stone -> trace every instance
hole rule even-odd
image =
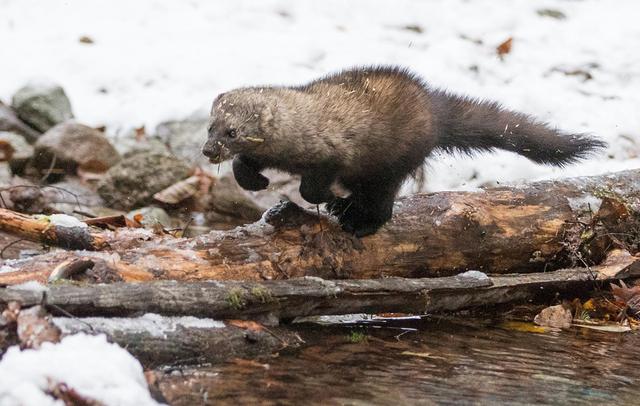
[[[98,183],[98,192],[106,202],[108,206],[120,210],[129,210],[148,205],[153,202],[153,195],[158,192],[189,176],[192,168],[184,162],[175,157],[162,154],[141,152],[128,157],[119,162],[108,170],[105,177]]]
[[[75,174],[78,168],[90,172],[104,172],[118,162],[121,158],[119,154],[102,132],[84,125],[69,121],[53,127],[39,138],[35,145],[35,152],[32,164],[40,173],[44,174],[48,171],[54,174],[66,173]]]
[[[30,127],[20,120],[14,111],[8,106],[1,102],[0,103],[0,131],[14,132],[25,137],[28,142],[33,143],[39,137],[41,133]]]
[[[8,161],[12,172],[16,174],[22,174],[27,164],[34,155],[34,148],[26,140],[24,136],[13,132],[0,131],[0,145],[3,149],[4,156],[4,160]]]
[[[142,216],[140,222],[144,227],[148,228],[152,228],[158,224],[165,228],[172,228],[172,221],[170,217],[167,212],[163,209],[158,207],[152,206],[145,206],[127,213],[126,217],[134,221],[137,214]]]
[[[42,188],[44,198],[50,211],[68,214],[74,214],[75,211],[97,215],[96,210],[104,206],[104,202],[97,192],[76,177],[67,177],[64,181],[48,185]]]
[[[42,83],[29,84],[19,89],[14,95],[12,101],[12,106],[19,118],[37,130],[44,132],[58,124],[73,118],[70,102],[65,93],[62,87],[56,84]]]
[[[200,165],[208,164],[208,159],[201,153],[201,149],[207,137],[208,115],[200,113],[195,113],[192,115],[182,120],[167,121],[159,124],[155,130],[155,137],[159,138],[169,149],[175,156]]]
[[[150,137],[139,140],[132,136],[122,136],[113,139],[113,143],[120,155],[126,158],[127,157],[140,153],[147,153],[160,154],[169,156],[172,155],[167,146],[159,139]]]
[[[561,305],[554,305],[556,306],[551,306],[544,309],[534,317],[534,323],[541,326],[556,328],[568,328],[571,326],[573,318],[571,310],[566,308]]]

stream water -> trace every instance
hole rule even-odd
[[[476,324],[429,319],[410,319],[361,323],[327,327],[311,326],[302,330],[301,336],[307,343],[301,349],[284,351],[277,357],[255,361],[236,360],[222,366],[185,371],[181,375],[170,377],[162,384],[184,386],[174,404],[289,404],[356,405],[439,404],[640,404],[638,381],[640,374],[640,335],[636,333],[607,333],[579,328],[541,333],[523,331],[502,325]]]

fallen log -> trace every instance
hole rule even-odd
[[[207,280],[239,280],[254,281],[312,276],[328,279],[364,279],[386,277],[431,277],[455,274],[469,269],[495,273],[532,272],[599,263],[611,247],[625,247],[635,254],[640,240],[640,169],[605,175],[532,183],[524,186],[492,188],[477,192],[448,192],[414,195],[397,201],[393,219],[375,235],[357,239],[341,231],[336,223],[325,215],[319,218],[313,212],[303,210],[291,203],[283,203],[269,210],[259,222],[232,230],[215,232],[189,239],[157,237],[131,244],[125,249],[112,248],[109,253],[57,252],[11,263],[16,272],[0,273],[0,284],[14,284],[30,280],[47,281],[52,269],[61,262],[81,258],[92,260],[125,281],[169,279],[190,281]],[[7,228],[0,217],[0,228]]]
[[[88,227],[75,224],[64,224],[56,223],[53,216],[30,216],[9,210],[0,208],[0,230],[13,234],[28,240],[45,244],[60,246],[64,248],[73,249],[82,249],[99,250],[107,247],[107,242],[102,233],[96,232],[92,232]]]
[[[133,355],[147,368],[219,363],[235,358],[252,358],[277,352],[286,348],[299,346],[302,342],[294,331],[278,327],[266,327],[255,324],[248,329],[213,320],[196,319],[191,317],[181,320],[153,315],[147,315],[137,318],[86,318],[78,319],[58,317],[53,322],[66,334],[84,333],[89,334],[105,334],[109,340],[120,345]]]
[[[148,313],[176,316],[186,315],[219,319],[255,319],[274,322],[305,316],[395,312],[420,314],[455,311],[474,307],[524,301],[593,286],[594,281],[608,281],[640,275],[640,259],[616,249],[603,265],[588,269],[574,268],[542,273],[489,276],[479,272],[470,272],[450,277],[405,279],[391,278],[364,280],[327,280],[311,277],[259,282],[246,281],[186,282],[160,281],[141,283],[86,284],[81,286],[69,284],[49,286],[46,291],[5,288],[0,290],[0,303],[16,301],[25,306],[46,303],[52,310],[61,309],[76,316],[132,316]]]

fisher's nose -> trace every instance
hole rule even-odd
[[[219,156],[221,151],[221,146],[219,142],[212,138],[209,138],[205,143],[202,148],[202,152],[206,157],[211,158],[215,158]]]

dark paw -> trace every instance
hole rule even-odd
[[[255,175],[257,176],[250,178],[244,177],[238,178],[236,175],[236,180],[241,187],[246,190],[253,191],[258,191],[263,190],[267,188],[269,184],[269,179],[264,176],[260,174]]]
[[[304,200],[310,203],[315,204],[319,204],[331,201],[333,198],[333,194],[329,190],[325,190],[315,189],[311,187],[307,186],[305,188],[305,184],[301,184],[299,191]]]
[[[378,222],[369,222],[365,219],[355,216],[357,217],[348,217],[341,220],[341,226],[344,231],[354,235],[359,238],[369,235],[375,234],[383,224]]]
[[[249,164],[239,156],[234,158],[232,165],[234,176],[238,184],[245,190],[256,191],[266,189],[269,184],[269,179],[261,174],[258,169]]]

